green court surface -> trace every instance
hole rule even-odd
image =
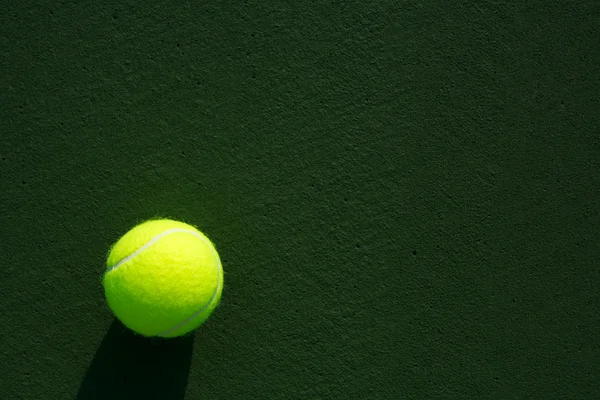
[[[600,399],[600,1],[348,1],[342,2],[230,1],[92,2],[7,0],[0,9],[0,398],[10,400],[165,399],[170,400],[229,399]],[[221,305],[193,335],[167,341],[136,336],[116,321],[107,307],[101,282],[109,246],[136,223],[156,216],[179,219],[200,227],[215,243],[226,271]]]

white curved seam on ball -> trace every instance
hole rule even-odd
[[[106,271],[105,274],[112,271],[116,269],[142,252],[162,238],[170,234],[179,232],[184,233],[189,233],[203,240],[206,240],[203,236],[198,233],[194,231],[180,228],[174,228],[160,233],[147,242],[137,250],[128,256],[122,259]]]
[[[156,336],[163,337],[181,328],[193,320],[197,317],[209,307],[214,302],[217,295],[221,289],[222,283],[222,265],[219,258],[218,254],[211,244],[211,247],[214,255],[219,262],[217,268],[218,283],[212,295],[210,300],[201,308],[195,313],[191,316],[186,319],[173,327],[160,333]],[[207,239],[201,238],[205,241]]]

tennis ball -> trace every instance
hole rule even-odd
[[[144,336],[174,337],[183,335],[195,329],[206,321],[220,300],[223,283],[223,271],[219,256],[213,245],[207,237],[194,227],[184,223],[166,219],[147,221],[136,226],[118,240],[109,253],[103,283],[108,304],[117,318],[127,327]]]

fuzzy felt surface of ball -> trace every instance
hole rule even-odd
[[[223,286],[223,270],[219,256],[213,244],[204,234],[194,227],[185,223],[167,219],[145,221],[136,226],[119,239],[109,252],[103,283],[108,304],[115,315],[124,325],[143,336],[152,337],[174,337],[183,335],[195,329],[207,320],[220,300]]]

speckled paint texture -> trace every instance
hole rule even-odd
[[[600,212],[600,1],[357,1],[333,2],[235,1],[124,1],[119,2],[7,1],[0,9],[0,398],[13,400],[118,399],[600,399],[600,268]],[[226,282],[220,306],[194,336],[163,342],[136,337],[114,321],[103,296],[101,279],[109,246],[136,223],[152,217],[169,217],[194,223],[214,241],[222,258]]]

